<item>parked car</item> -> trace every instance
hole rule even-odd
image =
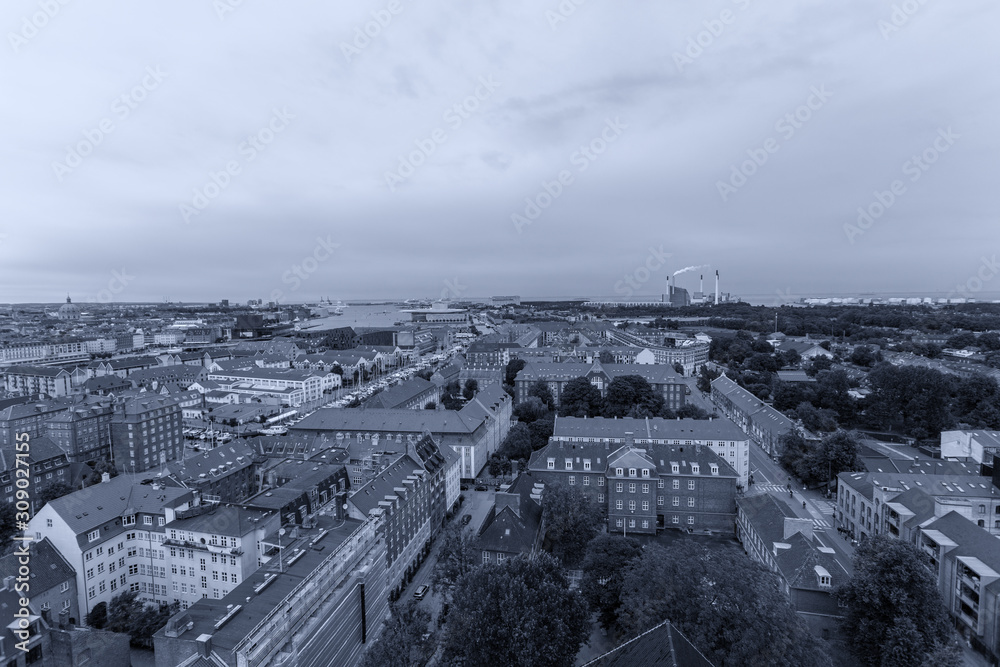
[[[418,587],[414,593],[414,597],[418,600],[422,600],[426,595],[429,589],[428,585],[425,584]]]
[[[460,486],[460,490],[463,491],[467,491],[469,488],[467,484],[463,484]]]
[[[467,514],[462,517],[462,523],[463,525],[467,525],[471,522],[472,518],[471,514]]]
[[[475,487],[476,492],[477,491],[487,491],[488,487],[484,485],[480,484]]]

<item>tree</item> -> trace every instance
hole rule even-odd
[[[445,409],[450,410],[457,410],[463,407],[463,402],[457,397],[461,392],[461,388],[458,380],[453,380],[444,386],[442,393],[442,404]]]
[[[443,663],[448,664],[481,665],[503,665],[511,667],[571,667],[590,630],[589,611],[581,595],[570,590],[557,560],[542,552],[531,558],[522,555],[498,564],[488,563],[479,566],[458,580],[444,642]]]
[[[513,410],[514,416],[522,423],[529,424],[543,417],[548,413],[548,409],[542,400],[536,396],[532,396],[527,399],[517,404]]]
[[[818,356],[814,358],[806,369],[807,375],[814,377],[822,370],[829,370],[833,363],[831,359],[825,356]]]
[[[603,417],[658,417],[664,409],[664,399],[661,393],[655,392],[645,378],[637,375],[616,376],[608,385],[603,413]]]
[[[847,607],[843,624],[846,634],[852,638],[851,648],[864,665],[891,667],[919,664],[927,655],[953,644],[953,634],[948,613],[936,585],[936,577],[929,568],[929,557],[912,544],[883,535],[874,535],[861,543],[853,554],[854,576],[834,592],[839,602]]]
[[[502,477],[510,474],[512,470],[511,462],[510,459],[503,457],[499,452],[491,455],[488,460],[488,466],[490,475],[494,477]]]
[[[637,635],[668,619],[714,664],[720,667],[735,665],[771,665],[784,667],[829,666],[830,662],[822,647],[792,610],[778,586],[774,575],[752,561],[742,552],[729,548],[708,549],[690,540],[680,540],[667,549],[649,544],[641,556],[625,569],[618,620],[627,636]]]
[[[630,563],[642,554],[642,548],[637,540],[616,534],[600,533],[588,543],[582,564],[583,576],[581,583],[581,591],[593,611],[597,613],[601,624],[608,632],[617,629],[617,613],[621,603],[621,594],[625,569]]]
[[[426,405],[425,403],[424,409],[431,410],[436,410],[438,404],[434,401],[429,401]]]
[[[866,346],[857,346],[852,353],[850,359],[851,362],[859,366],[866,367],[870,367],[877,363],[879,355],[870,347]]]
[[[599,360],[601,364],[615,364],[615,357],[610,351],[606,350],[602,350],[599,354]]]
[[[1000,334],[990,332],[978,335],[977,344],[980,349],[994,351],[1000,350]]]
[[[514,386],[517,374],[525,367],[526,363],[523,359],[518,358],[514,358],[507,363],[505,369],[504,384]]]
[[[686,403],[679,408],[674,413],[676,417],[683,419],[689,418],[699,420],[707,420],[710,415],[703,409],[692,403]]]
[[[550,410],[554,409],[555,405],[555,399],[547,383],[543,380],[538,380],[533,384],[528,393],[529,397],[538,397],[546,407]]]
[[[433,370],[429,369],[424,369],[419,371],[415,373],[415,377],[421,378],[427,381],[430,381],[433,374]]]
[[[436,593],[445,593],[463,576],[469,573],[481,560],[481,552],[476,545],[476,539],[472,532],[466,530],[457,523],[450,523],[439,537],[440,545],[439,556],[430,577],[431,586]]]
[[[13,544],[11,539],[17,532],[16,512],[15,507],[12,503],[5,503],[0,504],[0,544],[4,547]],[[6,549],[0,549],[1,554]]]
[[[600,529],[603,517],[598,505],[575,487],[554,484],[546,486],[542,497],[542,518],[546,528],[546,542],[552,552],[566,568],[576,566],[582,560],[586,546]]]
[[[702,365],[699,371],[699,376],[697,382],[697,388],[704,393],[711,393],[711,382],[721,375],[721,373],[710,369],[707,365]]]
[[[463,395],[466,400],[471,400],[475,395],[479,388],[478,381],[472,378],[468,378],[464,384]]]
[[[675,362],[673,366],[674,369],[677,374],[681,376],[684,376],[684,366],[679,362]]]
[[[72,488],[63,482],[58,482],[45,488],[42,492],[38,494],[35,500],[36,504],[35,510],[36,512],[50,501],[73,492]]]
[[[91,627],[97,629],[103,629],[106,625],[108,621],[108,616],[107,603],[103,601],[95,605],[90,612],[86,615],[85,620],[86,624]]]
[[[585,417],[595,417],[600,415],[602,404],[602,398],[599,390],[584,377],[578,377],[567,382],[563,389],[560,402],[559,411],[560,416]]]
[[[505,439],[498,449],[498,454],[509,460],[517,459],[520,460],[527,460],[533,451],[532,446],[532,437],[531,432],[528,426],[522,423],[517,423],[511,427]]]
[[[433,653],[433,647],[422,639],[427,630],[431,620],[431,614],[418,606],[413,599],[404,603],[390,604],[390,617],[386,624],[378,641],[367,650],[361,663],[361,667],[409,667],[425,665]]]

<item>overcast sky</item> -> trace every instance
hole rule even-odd
[[[724,292],[799,296],[838,292],[949,292],[973,279],[1000,249],[998,85],[1000,6],[989,0],[896,2],[864,0],[781,2],[754,0],[609,2],[538,0],[443,2],[203,0],[137,1],[4,0],[0,15],[0,302],[76,300],[307,300],[507,294],[641,296],[661,293],[667,275],[689,265],[709,265],[678,277],[679,284],[696,290],[698,273],[722,272]],[[886,212],[858,225],[859,206],[877,213]],[[1000,291],[1000,276],[980,287]]]

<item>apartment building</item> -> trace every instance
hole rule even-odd
[[[531,388],[539,381],[544,381],[548,386],[558,406],[565,384],[574,379],[584,377],[599,390],[602,396],[606,395],[608,386],[614,378],[629,375],[637,375],[644,378],[656,392],[663,396],[666,408],[677,410],[685,404],[687,385],[670,365],[618,364],[603,364],[597,359],[591,364],[574,362],[550,363],[529,361],[518,374],[515,380],[515,395],[518,402],[527,401]]]
[[[266,397],[277,399],[281,404],[294,407],[310,401],[322,400],[325,391],[331,391],[340,386],[341,378],[338,374],[302,370],[284,369],[257,368],[246,370],[213,371],[209,373],[208,379],[219,383],[221,389],[261,398]]]
[[[122,475],[46,503],[30,521],[28,533],[38,542],[46,537],[75,571],[79,613],[84,617],[100,602],[108,602],[118,593],[128,590],[136,592],[144,602],[171,602],[168,572],[167,552],[164,548],[166,524],[174,520],[178,511],[186,509],[193,503],[193,492],[185,489],[133,483],[131,476]]]
[[[72,378],[70,373],[63,368],[39,366],[11,366],[6,371],[6,391],[16,394],[29,395],[37,394],[47,397],[63,397],[72,393]]]
[[[784,435],[795,431],[795,424],[780,412],[764,402],[723,374],[711,382],[711,394],[713,402],[723,415],[730,419],[768,454],[773,457],[779,457],[782,452],[781,440]]]
[[[111,423],[112,445],[112,459],[118,470],[133,473],[140,472],[181,459],[183,454],[182,411],[178,401],[169,397],[152,396],[131,399],[115,406],[115,410]]]

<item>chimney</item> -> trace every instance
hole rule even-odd
[[[15,578],[14,576],[3,577],[3,590],[13,591],[14,582]]]
[[[703,274],[701,274],[700,277],[700,283],[699,292],[703,297],[704,295]]]
[[[720,271],[716,270],[716,275],[715,298],[715,305],[719,305],[719,272]]]
[[[516,516],[520,519],[520,494],[516,493],[500,492],[495,493],[495,512],[498,513],[509,506]]]
[[[196,641],[199,656],[206,658],[209,658],[212,651],[212,635],[208,634],[202,634],[197,637]]]

